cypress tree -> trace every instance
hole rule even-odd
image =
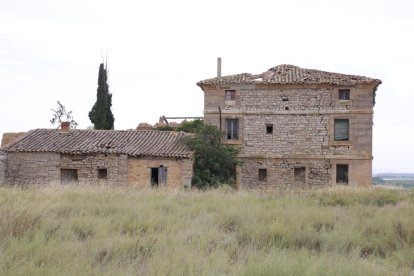
[[[107,130],[114,129],[114,117],[111,110],[112,102],[112,94],[109,93],[109,87],[107,83],[107,70],[102,62],[99,67],[98,84],[97,95],[97,99],[92,109],[89,113],[89,117],[94,126],[94,129],[105,129]]]

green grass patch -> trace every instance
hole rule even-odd
[[[240,192],[224,189],[206,191],[156,190],[139,190],[115,187],[65,187],[31,188],[23,190],[2,187],[0,191],[0,275],[253,275],[408,275],[414,268],[414,192],[408,190],[334,188],[312,191],[290,191],[264,193]]]

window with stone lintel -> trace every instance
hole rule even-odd
[[[225,119],[226,131],[226,138],[229,140],[238,140],[239,138],[239,120],[237,119]]]

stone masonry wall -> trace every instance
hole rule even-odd
[[[293,168],[300,163],[306,164],[306,185],[331,185],[335,183],[335,172],[331,165],[336,164],[336,160],[341,160],[342,164],[349,164],[350,185],[365,185],[370,182],[372,161],[372,123],[373,87],[366,85],[343,87],[328,85],[315,85],[279,86],[246,84],[247,85],[232,85],[220,88],[211,86],[203,90],[205,94],[204,117],[206,122],[219,126],[220,108],[222,129],[225,130],[225,118],[237,118],[239,122],[239,140],[226,140],[225,143],[240,145],[240,156],[244,161],[240,171],[240,187],[245,188],[268,188],[282,185],[289,186],[296,186],[301,184],[292,182]],[[349,119],[349,141],[334,141],[334,125],[335,119]],[[268,167],[269,177],[266,181],[258,181],[258,170],[260,166]],[[232,101],[225,101],[224,96],[226,89],[236,90],[236,98]],[[350,89],[350,100],[339,100],[339,89]],[[266,134],[266,125],[273,125],[273,133]],[[363,164],[363,172],[358,169],[358,164]]]
[[[258,155],[265,156],[278,155],[282,156],[295,155],[319,155],[329,153],[324,151],[329,145],[329,132],[327,128],[329,120],[329,116],[325,115],[268,115],[258,116],[250,115],[243,118],[245,127],[243,131],[244,141],[244,146],[241,152],[244,155]],[[273,134],[266,134],[266,125],[273,125]]]
[[[127,181],[127,163],[128,157],[125,155],[113,155],[98,154],[94,155],[61,155],[60,160],[60,167],[63,169],[78,169],[78,178],[79,182],[84,182],[88,183],[101,182],[107,183],[113,185],[126,185]],[[107,179],[98,180],[98,169],[107,169]]]
[[[371,158],[372,150],[372,116],[367,114],[340,116],[309,114],[294,114],[290,115],[247,115],[243,116],[243,132],[244,146],[241,151],[241,155],[252,155],[274,157],[284,157],[291,156],[299,157],[325,156],[330,157],[338,155],[356,155]],[[334,126],[334,118],[345,118],[350,120],[350,137],[349,142],[343,143],[338,143],[333,140]],[[273,133],[269,134],[266,133],[266,125],[273,125]]]
[[[212,90],[204,92],[208,99],[205,105],[205,118],[206,122],[219,126],[219,117],[217,105],[222,107],[222,129],[225,129],[224,123],[226,118],[239,118],[241,144],[243,145],[241,153],[244,156],[249,155],[281,157],[304,155],[334,156],[339,155],[355,155],[366,158],[371,158],[372,152],[372,91],[366,87],[350,88],[350,101],[337,100],[339,87],[302,88],[271,90],[255,90],[255,88],[246,88],[238,87],[235,102],[227,106],[224,97],[224,90]],[[333,140],[334,124],[334,119],[350,119],[350,140],[346,143],[338,143]],[[266,127],[269,124],[273,125],[273,134],[266,134]],[[231,142],[237,144],[237,140]]]
[[[6,184],[18,184],[22,185],[31,184],[48,184],[54,182],[60,182],[60,155],[56,153],[7,153],[6,178]]]
[[[150,180],[150,168],[158,168],[162,166],[167,169],[167,187],[180,187],[184,186],[189,187],[191,186],[191,181],[193,173],[192,167],[193,165],[193,160],[191,159],[160,158],[153,158],[149,157],[143,158],[136,158],[130,157],[128,160],[128,184],[130,185],[142,187],[148,187],[151,185]]]
[[[6,182],[10,184],[60,184],[61,180],[61,169],[78,169],[78,179],[80,183],[91,183],[101,181],[111,184],[126,184],[127,176],[127,156],[109,155],[106,156],[102,154],[94,155],[61,155],[58,153],[8,153],[8,159],[6,171]],[[106,168],[108,172],[107,180],[98,180],[98,168]]]
[[[257,87],[250,85],[241,86],[237,85],[219,89],[205,90],[204,105],[204,113],[218,112],[218,105],[224,111],[232,113],[239,113],[249,111],[257,112],[262,111],[266,112],[273,111],[309,111],[313,112],[334,111],[372,110],[373,100],[373,95],[372,88],[364,86],[353,87],[323,86],[323,85],[311,87],[304,86],[302,87],[287,87],[278,89],[266,87]],[[338,90],[344,88],[350,89],[350,101],[338,100]],[[224,94],[227,89],[236,90],[236,99],[233,101],[225,101]]]
[[[332,166],[330,160],[316,160],[304,159],[300,160],[296,159],[268,159],[244,158],[241,170],[242,177],[241,182],[241,189],[276,189],[283,188],[306,187],[324,186],[331,185],[331,174]],[[299,181],[295,181],[294,172],[294,167],[305,167],[306,176],[305,178],[305,182]],[[267,169],[267,177],[266,181],[259,181],[259,169]]]

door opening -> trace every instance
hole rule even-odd
[[[159,167],[150,169],[151,174],[150,178],[151,184],[152,187],[165,186],[167,182],[167,168],[161,166]]]

